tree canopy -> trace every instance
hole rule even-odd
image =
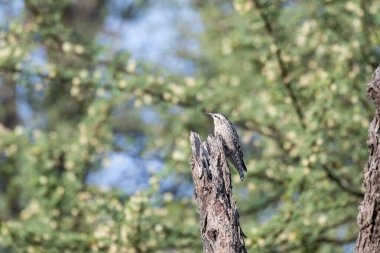
[[[24,0],[12,20],[1,20],[0,43],[0,179],[0,252],[198,252],[202,250],[198,217],[192,196],[180,190],[191,184],[189,130],[195,130],[205,136],[212,132],[212,122],[204,112],[219,112],[227,115],[238,128],[248,172],[244,181],[240,182],[237,172],[233,172],[234,193],[237,198],[241,224],[247,237],[246,244],[249,252],[351,252],[357,235],[356,220],[358,202],[362,199],[362,169],[367,157],[366,138],[372,107],[364,96],[365,85],[379,61],[380,1],[346,0],[289,1],[281,0],[187,1],[201,15],[202,29],[197,35],[182,27],[182,37],[177,41],[176,55],[192,63],[193,70],[188,73],[176,72],[143,59],[135,59],[127,49],[115,49],[113,41],[103,40],[100,36],[111,12],[118,11],[126,23],[147,13],[154,1],[128,1],[121,8],[116,1],[95,0],[87,1],[72,1]],[[89,174],[105,167],[110,155],[115,153],[128,155],[142,160],[159,159],[164,168],[158,172],[142,166],[131,170],[148,170],[147,186],[128,195],[117,188],[105,190],[88,182]],[[185,40],[189,43],[199,43],[199,53],[180,49]],[[183,1],[163,0],[168,6],[181,5]],[[144,120],[145,109],[153,112],[154,119]],[[171,182],[170,187],[162,187],[167,180]],[[131,178],[119,178],[127,183]]]

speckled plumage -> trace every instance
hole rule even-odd
[[[241,181],[244,179],[244,172],[247,172],[246,166],[245,166],[243,158],[243,154],[240,145],[239,137],[235,128],[232,123],[228,120],[226,116],[218,113],[207,113],[213,118],[214,124],[214,135],[217,136],[219,135],[222,139],[226,155],[235,167],[239,173]]]

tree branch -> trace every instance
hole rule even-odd
[[[359,191],[357,191],[350,186],[346,181],[342,180],[340,176],[335,175],[335,174],[327,165],[323,164],[321,165],[322,169],[326,172],[327,177],[336,183],[341,189],[350,194],[361,198],[363,197],[363,193]]]
[[[306,125],[305,125],[303,112],[300,105],[298,98],[296,96],[294,91],[292,87],[292,83],[290,81],[289,74],[282,56],[282,50],[278,44],[277,39],[275,35],[274,30],[268,17],[264,12],[259,0],[252,0],[256,8],[259,12],[261,18],[264,24],[266,30],[269,35],[272,39],[275,46],[275,55],[278,65],[280,69],[280,74],[284,85],[290,97],[298,118],[300,122],[303,129],[306,129]]]

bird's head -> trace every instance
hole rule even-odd
[[[226,117],[223,115],[219,113],[205,113],[211,116],[213,118],[214,122],[218,122],[226,120]]]

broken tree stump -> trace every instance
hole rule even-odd
[[[195,189],[194,191],[196,204],[200,214],[201,238],[202,236],[204,252],[209,253],[247,253],[244,241],[245,236],[239,224],[239,215],[236,203],[233,198],[231,180],[231,174],[220,138],[209,135],[207,141],[203,142],[197,133],[191,132],[190,137],[192,152],[190,162]]]

